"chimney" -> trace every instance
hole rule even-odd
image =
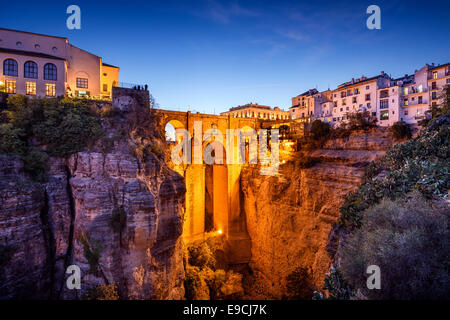
[[[354,81],[354,78],[352,78],[351,82],[353,85]]]
[[[381,71],[381,75],[384,75],[384,71]]]

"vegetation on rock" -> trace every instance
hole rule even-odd
[[[402,144],[398,144],[389,150],[384,158],[368,167],[362,185],[354,192],[347,194],[340,210],[341,214],[330,236],[328,247],[336,262],[336,269],[328,274],[325,280],[325,286],[330,298],[341,299],[355,298],[388,299],[437,299],[447,297],[450,291],[448,252],[450,248],[448,206],[448,191],[450,187],[450,173],[448,161],[450,157],[449,132],[450,118],[449,109],[450,91],[448,86],[443,90],[446,95],[443,105],[433,112],[433,117],[419,136]],[[368,291],[366,285],[367,275],[365,271],[368,265],[378,265],[381,269],[382,289]],[[320,294],[315,295],[320,298]]]
[[[113,282],[112,284],[98,285],[93,288],[85,295],[85,299],[90,300],[119,300],[119,296],[117,291],[117,287]]]
[[[23,160],[25,170],[38,180],[42,180],[47,166],[48,156],[67,157],[74,153],[81,151],[100,137],[103,133],[99,117],[90,107],[88,100],[81,99],[59,98],[32,99],[21,95],[8,96],[6,109],[2,113],[3,121],[0,125],[0,153],[20,155]]]
[[[242,275],[231,270],[226,270],[218,268],[219,264],[215,256],[219,240],[214,237],[210,237],[209,239],[193,243],[187,248],[185,266],[185,295],[188,300],[231,299],[237,299],[242,296],[243,292],[242,281]]]
[[[103,249],[100,243],[96,241],[90,239],[88,235],[85,233],[83,233],[80,238],[79,240],[83,247],[83,249],[84,255],[89,264],[90,268],[90,272],[95,273],[97,272],[100,256],[101,258],[101,253]]]
[[[340,259],[339,269],[344,280],[362,296],[371,299],[446,299],[450,291],[450,262],[447,255],[450,250],[450,236],[448,232],[450,219],[446,214],[448,210],[448,203],[432,203],[417,192],[395,201],[384,199],[377,205],[364,211],[361,227],[345,241],[339,250],[338,255]],[[368,290],[366,284],[367,279],[366,268],[370,265],[376,265],[380,267],[381,273],[381,290]]]

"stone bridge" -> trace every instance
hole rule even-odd
[[[223,164],[192,163],[185,165],[172,165],[173,169],[185,177],[186,189],[186,201],[183,237],[186,243],[204,238],[206,232],[215,232],[225,237],[226,241],[225,253],[229,263],[248,263],[251,256],[251,241],[247,233],[245,213],[241,205],[240,173],[245,164],[226,163],[226,151],[224,147],[224,155]],[[227,129],[241,129],[246,130],[253,129],[257,132],[262,128],[280,125],[283,121],[266,121],[255,118],[239,118],[223,115],[216,115],[155,109],[159,120],[159,125],[164,128],[169,123],[173,125],[175,129],[187,129],[192,145],[198,136],[194,136],[194,125],[196,121],[201,121],[201,137],[208,129],[219,129],[223,136],[223,141],[225,145]],[[202,154],[204,149],[211,141],[205,141],[201,138]],[[237,155],[237,150],[233,150],[233,154]]]

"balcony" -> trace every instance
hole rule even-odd
[[[423,113],[417,113],[414,118],[417,120],[424,119],[426,119],[426,115]]]

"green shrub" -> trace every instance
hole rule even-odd
[[[338,268],[346,282],[353,288],[369,299],[447,299],[450,292],[450,262],[447,255],[450,251],[449,218],[446,214],[448,210],[447,205],[432,205],[417,192],[404,199],[393,201],[385,199],[379,204],[364,211],[361,227],[353,235],[346,239],[345,243],[340,249],[338,254],[341,262]],[[366,285],[367,275],[365,271],[369,265],[376,265],[380,267],[381,273],[381,290],[368,290]]]
[[[404,122],[403,121],[399,121],[399,122],[394,123],[392,127],[391,128],[392,133],[395,140],[399,140],[406,139],[404,138],[410,139],[412,135],[410,126]]]
[[[211,274],[213,275],[213,271],[207,267],[204,272],[200,268],[193,266],[187,265],[185,268],[185,278],[184,282],[185,292],[185,296],[187,300],[210,300],[210,292],[206,280],[212,277]]]
[[[450,156],[450,134],[449,127],[450,119],[444,117],[438,125],[425,129],[419,136],[402,144],[398,144],[388,151],[385,157],[373,165],[366,171],[367,175],[366,180],[356,191],[348,194],[344,197],[344,203],[340,209],[341,214],[337,224],[349,226],[359,226],[362,212],[373,205],[377,204],[382,198],[387,197],[393,200],[400,197],[413,190],[419,190],[426,198],[441,197],[446,197],[450,186],[450,174],[448,164]],[[383,178],[378,178],[376,174],[382,171],[386,174]]]
[[[126,221],[127,215],[122,205],[121,207],[113,209],[110,222],[110,225],[113,230],[113,231],[118,232],[122,231],[126,224]]]
[[[85,295],[85,299],[90,300],[119,300],[119,296],[118,294],[117,287],[113,282],[112,284],[102,285],[98,285],[93,288]]]
[[[20,155],[25,163],[25,170],[38,180],[43,178],[48,156],[68,157],[72,154],[83,150],[103,135],[100,119],[90,108],[88,100],[77,100],[66,98],[53,98],[33,99],[20,95],[8,96],[6,110],[2,111],[2,116],[6,116],[6,123],[0,124],[0,153]]]
[[[331,129],[330,130],[330,125],[319,120],[316,120],[312,123],[311,128],[311,132],[313,135],[314,139],[318,140],[327,138],[329,136]]]
[[[84,254],[84,255],[88,262],[90,266],[90,271],[94,273],[97,273],[98,266],[99,260],[101,256],[102,248],[101,244],[96,241],[91,240],[86,233],[83,233],[80,238],[79,240],[83,246]]]
[[[24,141],[25,133],[24,129],[18,128],[14,128],[12,124],[8,123],[0,124],[0,153],[6,154],[10,154],[23,155],[26,151],[26,142]]]
[[[47,161],[49,157],[45,152],[39,149],[34,148],[30,148],[28,152],[23,155],[24,166],[24,170],[30,174],[36,181],[44,181],[45,173],[48,168]]]
[[[214,253],[208,245],[206,241],[202,241],[200,242],[196,242],[192,244],[188,247],[188,262],[191,266],[195,266],[201,268],[206,267],[210,268],[214,268],[216,263],[215,256],[214,258]]]
[[[295,268],[286,278],[286,290],[289,298],[298,300],[299,299],[305,299],[310,300],[313,294],[312,285],[309,273],[307,269],[300,267]]]
[[[211,237],[204,241],[198,241],[193,243],[188,246],[186,251],[187,255],[185,265],[185,297],[189,300],[229,299],[238,299],[243,295],[242,279],[242,275],[230,270],[226,271],[222,269],[216,269],[215,247],[218,243],[217,238]]]

